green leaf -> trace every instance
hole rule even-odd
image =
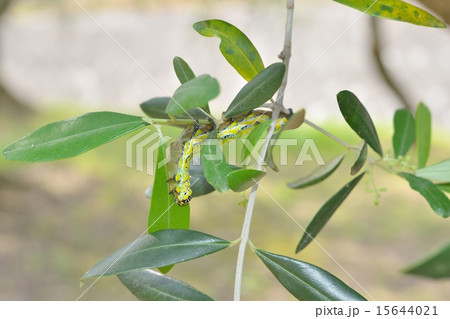
[[[444,182],[450,182],[450,159],[447,159],[436,164],[423,168],[416,170],[415,173],[416,176],[428,179],[431,179]]]
[[[349,301],[358,300],[360,301],[367,300],[358,293],[352,289],[339,279],[325,270],[314,265],[285,256],[272,253],[259,249],[255,249],[254,251],[284,287],[295,297],[300,300],[307,301]]]
[[[430,150],[431,140],[431,114],[428,108],[425,104],[421,102],[418,106],[416,113],[416,139],[418,158],[418,168],[425,167],[427,162]]]
[[[273,171],[278,172],[279,170],[273,158],[273,152],[274,144],[269,144],[268,150],[267,150],[264,161]],[[271,141],[275,142],[278,138],[280,134],[279,133],[272,135]]]
[[[397,174],[402,177],[408,181],[411,188],[415,190],[421,194],[428,202],[432,209],[439,215],[445,218],[450,217],[450,201],[447,197],[436,185],[429,181],[425,179],[408,173],[401,172]]]
[[[293,114],[288,120],[285,126],[283,127],[282,127],[281,131],[297,129],[299,127],[304,123],[305,115],[305,109],[300,109],[300,110]]]
[[[227,181],[227,176],[233,169],[228,165],[222,152],[219,147],[216,138],[218,132],[214,130],[208,135],[208,139],[203,143],[201,150],[201,164],[204,170],[204,175],[206,179],[216,190],[220,192],[224,192],[229,189]]]
[[[176,115],[185,113],[190,109],[199,107],[200,108],[205,106],[209,101],[218,96],[220,89],[217,80],[208,75],[204,74],[197,77],[182,84],[174,93],[172,98],[167,106],[166,113],[173,115]]]
[[[42,162],[63,159],[73,157],[104,144],[147,125],[141,117],[111,112],[96,112],[92,113],[87,113],[80,116],[61,121],[48,124],[34,131],[28,135],[14,142],[6,147],[2,152],[4,157],[10,160],[32,162]]]
[[[214,187],[207,181],[204,172],[202,165],[191,165],[190,172],[191,178],[190,180],[192,192],[192,197],[197,197],[205,195],[215,191]],[[231,165],[228,166],[233,170],[241,169],[242,168],[237,166]]]
[[[364,172],[356,177],[348,183],[343,187],[324,204],[315,215],[307,227],[296,249],[296,253],[303,249],[312,241],[325,225],[342,203],[347,197],[358,183],[364,175]]]
[[[177,76],[177,77],[181,83],[182,84],[186,82],[195,78],[195,74],[185,60],[184,60],[180,57],[175,57],[173,60],[173,64],[175,72]],[[206,105],[202,107],[209,115],[210,113],[209,104],[206,104]],[[204,112],[200,112],[204,114],[205,116]]]
[[[351,174],[352,176],[357,174],[362,168],[365,164],[367,159],[368,151],[367,144],[365,141],[358,155],[356,160],[352,166],[351,169]]]
[[[192,197],[198,197],[212,192],[215,191],[214,187],[210,184],[207,181],[204,175],[203,167],[200,165],[192,165],[190,169],[191,180],[190,178],[190,180],[192,192]]]
[[[190,210],[189,205],[180,206],[174,202],[173,194],[169,194],[169,185],[167,181],[169,178],[167,170],[167,165],[164,163],[166,143],[161,143],[159,147],[154,182],[153,186],[151,203],[148,218],[148,233],[152,233],[159,230],[176,228],[187,229],[189,228],[190,220]]]
[[[415,140],[415,122],[414,118],[412,114],[409,110],[405,109],[400,109],[395,112],[394,119],[394,134],[392,140],[395,158],[398,158],[400,156],[404,156],[408,152]]]
[[[443,183],[439,184],[435,184],[439,189],[445,192],[450,193],[450,183]]]
[[[162,274],[166,274],[175,266],[173,265],[169,265],[167,266],[159,267],[158,269]]]
[[[185,60],[184,60],[180,57],[175,57],[173,60],[173,66],[178,79],[182,84],[186,82],[195,78],[195,74]]]
[[[325,165],[319,166],[308,175],[294,182],[288,183],[287,186],[294,189],[298,189],[307,187],[318,183],[322,181],[331,175],[339,166],[342,162],[346,154],[347,153],[343,153],[330,161]]]
[[[148,269],[144,269],[117,275],[121,281],[139,300],[146,301],[213,301],[210,297],[189,285],[181,281],[163,275],[156,271]]]
[[[404,270],[405,273],[415,275],[427,277],[432,278],[450,278],[450,243],[448,243],[443,247],[442,247],[425,258]]]
[[[249,169],[241,169],[230,172],[227,176],[228,185],[231,190],[235,192],[241,192],[251,187],[259,181],[267,172],[257,170]]]
[[[273,170],[277,173],[279,170],[275,163],[273,159],[273,150],[277,140],[283,131],[298,128],[304,122],[305,116],[305,110],[301,109],[295,113],[289,118],[287,123],[277,133],[273,135],[264,159],[266,164]]]
[[[165,119],[170,120],[167,124],[184,127],[186,125],[185,123],[181,124],[172,123],[171,119],[167,113],[166,114],[166,109],[171,99],[170,97],[155,97],[140,104],[142,111],[151,118],[156,119]],[[203,112],[197,108],[193,108],[184,113],[174,116],[175,119],[208,119],[209,117]]]
[[[198,33],[204,36],[211,37],[215,36],[221,38],[220,47],[220,51],[233,68],[245,79],[249,81],[255,77],[260,71],[264,69],[264,65],[258,52],[247,36],[234,26],[222,20],[204,20],[194,24],[193,27]]]
[[[167,106],[170,101],[171,97],[156,97],[148,100],[140,104],[140,106],[143,112],[151,118],[162,119],[170,119],[169,115],[165,112]]]
[[[337,94],[337,99],[341,113],[348,124],[361,138],[365,140],[372,149],[381,156],[383,156],[383,152],[380,143],[377,133],[370,116],[364,106],[352,92],[348,91],[342,91]]]
[[[229,241],[199,232],[185,229],[166,229],[151,234],[147,234],[128,244],[99,262],[84,274],[81,280],[93,277],[116,275],[136,270],[150,268],[156,268],[183,262],[189,260],[195,259],[224,249],[232,245]]]
[[[223,114],[223,118],[226,119],[248,112],[262,105],[273,96],[281,85],[285,71],[285,65],[282,63],[274,63],[263,70],[242,88],[233,100],[227,110]]]
[[[260,140],[265,133],[267,128],[270,126],[271,122],[270,120],[267,121],[262,123],[253,128],[253,129],[248,136],[246,140],[245,146],[242,153],[242,163],[244,163],[246,158],[249,156],[259,140]]]
[[[415,24],[423,26],[439,28],[446,28],[446,24],[441,21],[426,11],[422,9],[403,1],[397,0],[380,0],[376,1],[372,0],[334,0],[334,1],[353,8],[372,16]]]

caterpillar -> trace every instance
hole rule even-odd
[[[254,126],[262,123],[267,121],[271,119],[271,112],[258,111],[254,111],[242,116],[237,118],[233,118],[225,122],[220,125],[218,130],[217,139],[224,141],[233,139],[242,138],[248,135],[251,131]],[[275,130],[276,131],[280,130],[286,123],[289,116],[282,116],[277,119]]]
[[[196,125],[186,127],[178,139],[170,145],[170,150],[171,158],[168,164],[168,171],[171,176],[168,180],[170,189],[169,193],[173,195],[176,203],[181,206],[187,205],[192,198],[192,192],[190,180],[191,176],[189,172],[191,162],[195,152],[199,150],[202,143],[207,137],[209,132],[215,128],[213,124],[207,125]],[[229,119],[218,126],[217,139],[225,143],[233,139],[243,138],[249,134],[254,126],[262,123],[271,119],[271,112],[256,111],[234,118]],[[275,132],[279,131],[286,123],[291,114],[287,115],[281,115],[277,120],[275,126]]]
[[[200,126],[196,124],[185,129],[177,140],[171,144],[170,149],[171,159],[168,163],[168,173],[173,175],[168,179],[170,191],[169,191],[174,197],[176,203],[181,206],[187,205],[192,198],[192,193],[190,181],[191,176],[189,172],[191,163],[195,150],[199,149],[202,142],[208,135],[213,126]]]

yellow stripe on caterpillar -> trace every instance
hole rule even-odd
[[[177,170],[174,176],[169,179],[171,187],[170,193],[173,195],[176,203],[181,206],[186,205],[190,202],[192,195],[190,180],[191,177],[189,171],[194,152],[199,149],[201,144],[208,134],[212,126],[203,126],[200,128],[197,124],[193,129],[192,133],[189,139],[182,142],[181,153],[178,163]],[[189,127],[184,130],[188,131]]]

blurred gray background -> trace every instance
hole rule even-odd
[[[191,27],[196,21],[214,18],[225,20],[240,28],[253,42],[267,65],[276,62],[283,45],[285,17],[285,1],[146,1],[142,0],[78,1],[88,14],[73,1],[18,0],[1,2],[10,5],[0,20],[0,148],[42,125],[90,111],[110,110],[141,115],[138,104],[152,97],[170,95],[179,85],[172,68],[173,56],[182,56],[197,74],[208,73],[220,80],[221,95],[209,104],[218,117],[245,83],[219,53],[219,40],[201,37]],[[71,160],[39,164],[12,163],[0,158],[0,300],[76,300],[90,283],[79,289],[78,279],[96,262],[134,239],[146,228],[149,201],[142,195],[153,179],[141,172],[125,167],[125,143],[123,139]],[[335,97],[340,90],[350,90],[358,96],[375,120],[384,145],[390,145],[393,112],[404,105],[383,79],[373,56],[373,31],[369,17],[332,1],[296,0],[291,67],[285,105],[295,110],[305,108],[308,119],[357,144],[357,140],[343,123]],[[431,211],[426,202],[402,181],[378,171],[377,186],[389,186],[378,207],[372,205],[372,195],[365,193],[363,184],[348,200],[317,239],[377,300],[450,300],[450,283],[402,275],[399,270],[448,240],[448,224]],[[434,122],[432,163],[449,157],[450,148],[448,143],[450,112],[450,31],[382,20],[378,22],[380,42],[379,54],[388,72],[413,109],[421,100],[431,108]],[[312,245],[299,255],[293,253],[302,231],[260,190],[251,237],[257,246],[317,264],[339,277],[355,289],[360,290],[317,246]],[[305,227],[319,207],[347,180],[352,157],[342,172],[330,178],[329,183],[300,192],[286,188],[285,183],[313,168],[282,168],[280,174],[270,174],[262,185]],[[236,252],[235,248],[175,267],[170,274],[193,285],[220,300],[232,299]],[[232,240],[239,236],[244,209],[236,204],[242,199],[240,194],[210,194],[191,203],[192,228]],[[255,257],[248,253],[244,276],[243,300],[288,300],[292,299]],[[132,300],[136,299],[114,278],[103,278],[83,296],[83,300]],[[343,150],[310,129],[301,127],[299,139],[314,138],[327,161]],[[436,9],[449,19],[448,6],[439,7],[439,1],[430,1]]]

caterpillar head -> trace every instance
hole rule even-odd
[[[192,198],[192,191],[190,188],[186,190],[177,194],[174,196],[175,200],[176,203],[181,206],[187,205],[191,200]]]

